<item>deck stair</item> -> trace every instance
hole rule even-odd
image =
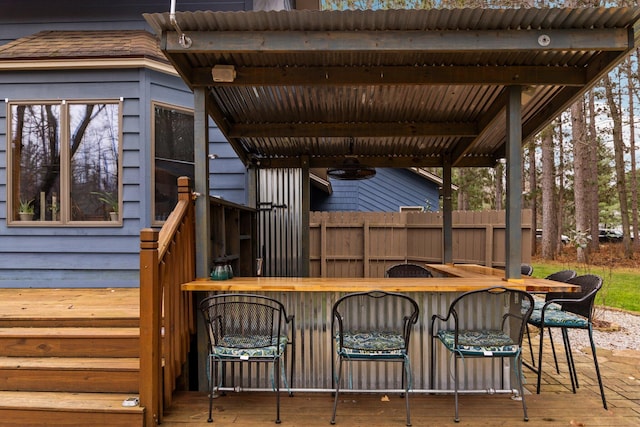
[[[3,303],[0,307],[0,426],[117,426],[143,427],[143,407],[122,407],[124,399],[138,396],[139,378],[139,289],[0,289],[0,299]]]

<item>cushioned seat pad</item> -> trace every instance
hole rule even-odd
[[[584,328],[588,328],[588,320],[585,318],[577,315],[573,313],[560,310],[545,310],[544,325],[552,327],[563,327]],[[541,326],[541,311],[533,311],[528,322],[537,326]]]
[[[349,357],[397,357],[405,354],[405,342],[402,335],[394,332],[376,331],[358,331],[354,332],[345,332],[343,335],[343,345],[342,352]],[[336,346],[340,349],[340,341],[338,336],[336,336]]]
[[[439,330],[437,336],[450,351],[454,351],[468,355],[483,355],[488,352],[502,354],[514,354],[518,352],[519,348],[518,344],[513,341],[510,336],[500,330],[460,330],[458,334],[458,346],[455,348],[455,332],[451,330]]]
[[[288,340],[287,336],[280,336],[278,341],[274,336],[270,345],[266,345],[271,337],[258,336],[236,335],[227,335],[218,341],[218,345],[213,346],[213,355],[220,357],[241,358],[239,357],[260,358],[271,358],[280,356],[285,350]]]

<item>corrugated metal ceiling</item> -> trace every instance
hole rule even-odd
[[[181,46],[169,13],[144,15],[161,40],[161,48],[191,88],[205,87],[210,101],[209,111],[244,162],[269,167],[300,167],[304,155],[313,167],[337,166],[345,156],[358,156],[369,166],[390,167],[441,166],[446,157],[456,166],[491,166],[505,154],[506,130],[506,88],[514,83],[523,86],[523,138],[530,138],[637,45],[637,24],[640,8],[540,9],[455,9],[367,11],[177,12],[178,27],[193,42],[189,48]],[[233,65],[238,75],[232,83],[213,83],[211,68],[217,64]]]

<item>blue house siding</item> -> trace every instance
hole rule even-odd
[[[0,287],[79,286],[139,286],[139,231],[151,224],[151,180],[151,104],[152,100],[190,108],[193,103],[193,97],[180,78],[148,70],[128,70],[32,72],[1,73],[0,91],[3,95],[0,105],[0,251]],[[64,226],[51,227],[47,226],[15,227],[6,225],[7,211],[7,108],[4,97],[11,101],[28,100],[38,101],[65,99],[123,99],[122,116],[123,147],[121,156],[123,192],[122,226],[94,226],[90,227]]]
[[[193,109],[193,95],[178,76],[147,69],[90,70],[68,69],[33,71],[0,71],[0,287],[78,287],[139,286],[139,231],[152,224],[152,138],[152,101]],[[42,224],[31,226],[7,226],[7,107],[5,98],[11,101],[91,100],[118,99],[122,98],[122,138],[121,163],[122,199],[122,226],[49,226]],[[26,2],[0,0],[0,46],[19,38],[45,31],[68,30],[150,30],[141,14],[168,11],[171,3],[167,0],[111,0],[107,2],[100,0],[53,2],[49,0],[33,0]],[[210,153],[216,154],[218,158],[210,160],[210,193],[239,204],[248,204],[247,187],[248,175],[244,166],[215,124],[210,120]],[[214,10],[239,11],[253,9],[253,0],[177,0],[177,11]]]
[[[312,211],[354,211],[377,212],[397,212],[401,206],[430,206],[432,211],[439,211],[439,192],[437,184],[406,169],[391,169],[379,168],[372,179],[351,181],[347,180],[331,180],[333,195],[321,195],[319,190],[314,189],[312,204]]]

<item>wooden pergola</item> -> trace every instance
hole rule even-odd
[[[195,95],[196,192],[208,195],[208,117],[214,120],[247,168],[302,168],[304,180],[303,207],[309,217],[309,168],[341,167],[347,158],[371,167],[443,167],[443,227],[444,263],[452,262],[451,175],[452,167],[489,167],[506,158],[507,174],[507,199],[506,278],[520,278],[521,247],[520,240],[522,142],[534,136],[638,46],[639,7],[618,8],[546,9],[458,9],[364,11],[172,12],[144,15],[159,37],[163,51]],[[201,277],[208,273],[208,202],[200,198],[196,203],[197,249],[196,274]],[[308,261],[308,247],[302,256]]]

